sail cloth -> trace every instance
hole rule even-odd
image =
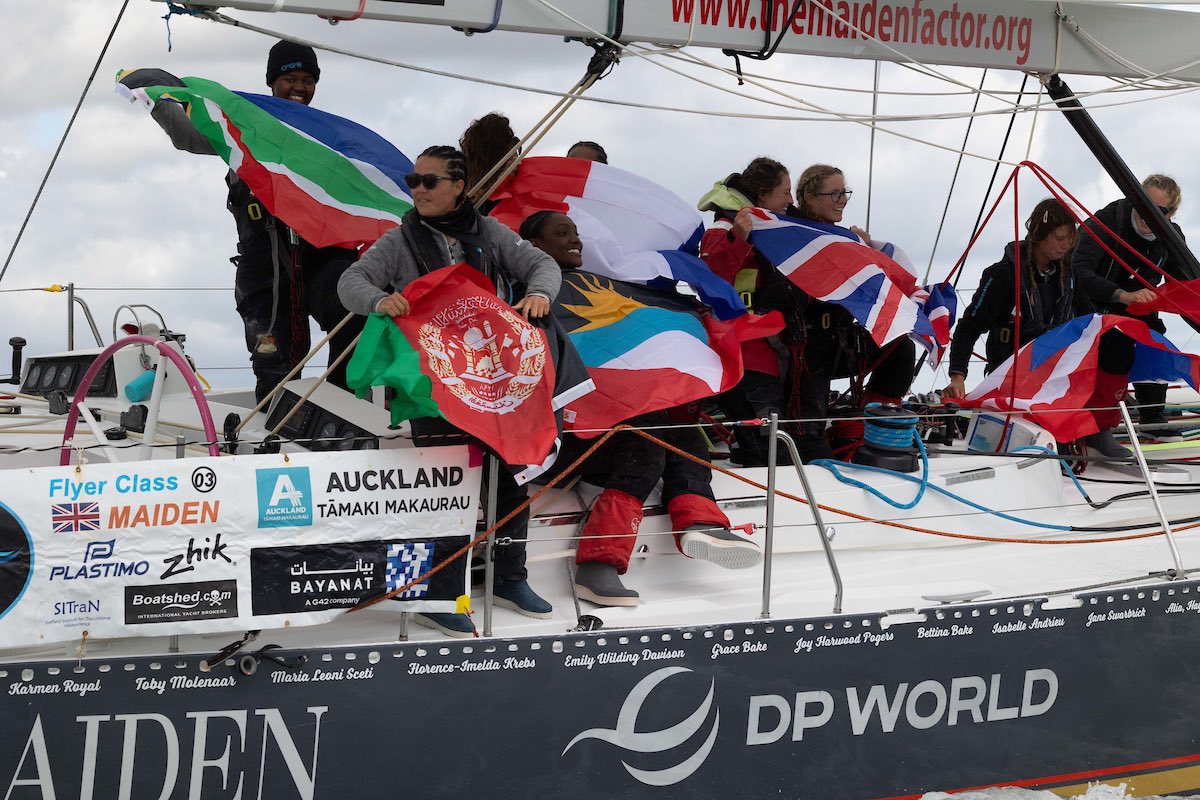
[[[583,270],[606,277],[663,288],[674,286],[676,281],[687,283],[720,319],[730,319],[747,312],[744,304],[732,286],[715,274],[697,257],[698,245],[704,229],[702,217],[697,210],[669,190],[631,172],[598,162],[564,157],[530,157],[523,160],[515,173],[494,192],[491,198],[498,203],[489,214],[516,231],[525,218],[536,211],[547,210],[568,214],[577,226],[583,245]]]
[[[1015,359],[1011,357],[991,373],[959,403],[965,407],[978,407],[1001,411],[1020,411],[1062,442],[1071,441],[1100,430],[1093,414],[1086,410],[1095,388],[1101,334],[1116,329],[1134,340],[1135,359],[1129,375],[1131,381],[1185,381],[1194,388],[1200,387],[1200,357],[1182,352],[1165,337],[1153,330],[1142,320],[1114,315],[1093,314],[1077,317],[1043,334],[1021,348]]]
[[[911,266],[905,267],[906,258],[893,258],[889,252],[902,255],[888,244],[879,249],[866,245],[849,229],[780,215],[761,209],[753,209],[750,243],[798,287],[814,298],[842,306],[868,331],[874,341],[881,346],[900,336],[908,335],[925,348],[938,360],[948,345],[956,309],[956,295],[949,284],[920,287]]]
[[[157,100],[175,100],[187,106],[190,121],[270,212],[312,245],[356,248],[370,245],[388,230],[399,225],[402,215],[413,206],[403,178],[414,169],[409,159],[385,139],[355,122],[289,100],[229,90],[214,81],[191,77],[181,79],[184,86],[150,86],[131,90],[118,84],[118,90],[152,108]]]
[[[372,313],[347,368],[348,385],[362,395],[372,386],[389,386],[397,391],[390,405],[393,423],[420,417],[440,417],[489,446],[509,465],[548,465],[547,458],[556,451],[558,434],[555,411],[594,388],[568,340],[556,340],[554,326],[547,331],[530,324],[496,296],[493,286],[483,274],[463,263],[433,271],[406,286],[403,292],[411,307],[408,315],[393,318]]]
[[[564,271],[562,287],[553,307],[556,318],[563,324],[595,383],[596,391],[572,401],[566,408],[566,428],[582,436],[594,436],[620,422],[640,414],[671,408],[726,391],[742,377],[741,341],[777,334],[784,325],[778,312],[763,317],[745,314],[728,323],[700,313],[694,300],[680,294],[614,280],[581,271]]]

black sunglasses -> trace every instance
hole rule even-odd
[[[439,181],[452,181],[456,179],[446,176],[442,176],[430,173],[426,174],[411,173],[405,176],[404,181],[411,190],[423,185],[428,190],[434,189],[437,185]]]
[[[1173,209],[1168,207],[1159,205],[1157,206],[1161,213],[1165,216],[1169,216],[1173,213]]]

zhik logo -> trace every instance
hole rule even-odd
[[[649,674],[633,687],[621,707],[615,729],[593,728],[578,734],[564,749],[562,756],[578,743],[586,739],[599,739],[632,753],[660,753],[681,746],[702,728],[713,707],[715,687],[715,678],[711,684],[706,698],[692,714],[674,726],[658,731],[637,731],[637,719],[643,704],[653,689],[672,675],[693,671],[683,667],[666,667]],[[633,767],[622,759],[622,764],[632,777],[644,784],[654,786],[669,786],[680,782],[692,775],[704,762],[713,748],[719,728],[720,711],[718,707],[713,716],[712,726],[705,740],[696,751],[674,766],[657,770],[644,770]]]

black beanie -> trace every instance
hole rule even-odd
[[[313,76],[314,80],[319,80],[320,72],[315,51],[311,47],[283,40],[276,43],[269,52],[266,76],[266,82],[269,87],[279,76],[291,71],[298,70],[307,72]]]

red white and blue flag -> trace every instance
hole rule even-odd
[[[1200,357],[1182,352],[1165,337],[1152,329],[1142,320],[1122,316],[1093,314],[1078,317],[1037,337],[990,374],[960,402],[965,407],[980,407],[1003,412],[1021,412],[1064,443],[1099,431],[1099,427],[1090,411],[1086,411],[1096,386],[1100,338],[1106,331],[1117,330],[1134,340],[1135,360],[1129,374],[1129,381],[1185,381],[1194,388],[1200,386]]]
[[[868,331],[874,341],[881,346],[901,336],[908,335],[939,359],[948,345],[956,308],[956,296],[949,285],[919,286],[913,269],[901,252],[889,244],[880,243],[880,249],[864,244],[852,231],[839,227],[778,215],[762,209],[753,209],[750,243],[799,288],[814,298],[842,306]]]
[[[100,530],[100,511],[98,502],[55,504],[51,506],[51,523],[53,532],[59,533],[87,532]]]
[[[676,282],[687,283],[720,319],[731,319],[747,312],[744,304],[732,285],[713,273],[697,254],[705,223],[698,210],[667,189],[633,173],[600,162],[561,157],[532,157],[524,159],[515,173],[491,196],[498,203],[489,214],[516,231],[527,216],[542,209],[565,213],[575,222],[584,245],[582,269],[594,274],[657,288],[672,288]]]

